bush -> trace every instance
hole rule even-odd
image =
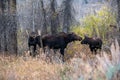
[[[95,15],[94,14],[90,15],[87,16],[80,20],[80,25],[78,26],[72,27],[72,31],[73,31],[82,36],[84,36],[84,34],[86,34],[90,36],[94,36],[101,37],[105,42],[107,35],[107,34],[110,30],[109,24],[110,26],[111,24],[114,25],[116,24],[116,21],[115,14],[113,14],[109,11],[111,10],[109,9],[105,6],[103,7],[98,11],[97,11]]]

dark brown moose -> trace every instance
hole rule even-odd
[[[99,38],[94,38],[96,37],[92,38],[91,38],[87,36],[85,36],[85,37],[81,42],[81,44],[84,44],[89,45],[90,50],[93,52],[95,52],[96,55],[96,52],[99,48],[101,51],[102,46],[102,42],[103,43],[101,39]]]

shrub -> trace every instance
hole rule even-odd
[[[105,42],[107,35],[107,34],[110,30],[109,24],[110,25],[111,24],[115,25],[116,23],[116,21],[115,14],[112,14],[108,8],[109,7],[105,6],[103,7],[98,11],[97,11],[95,15],[93,13],[91,16],[91,14],[87,16],[80,20],[80,23],[82,23],[78,26],[72,27],[72,29],[71,30],[82,36],[84,36],[84,34],[86,34],[90,36],[94,36],[101,37]]]

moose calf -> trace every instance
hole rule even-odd
[[[31,53],[30,51],[30,55],[35,56],[36,54],[35,55],[37,45],[39,45],[39,47],[41,47],[40,43],[40,39],[41,37],[34,32],[31,32],[31,33],[28,38],[28,43],[29,51],[32,46],[33,48]]]
[[[99,49],[101,50],[102,44],[103,43],[101,39],[99,38],[91,38],[87,36],[85,36],[85,37],[81,42],[81,44],[88,44],[91,51],[94,52],[95,52],[95,55],[98,48]]]

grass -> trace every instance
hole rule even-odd
[[[51,54],[55,56],[51,58],[52,63],[48,57],[47,59],[45,54],[40,54],[40,56],[33,58],[27,55],[21,56],[15,56],[9,55],[11,56],[5,56],[1,55],[0,58],[0,80],[119,80],[120,76],[119,77],[120,71],[120,49],[118,44],[116,40],[111,46],[111,54],[102,51],[102,55],[99,54],[95,55],[91,54],[90,50],[89,50],[88,46],[83,46],[79,43],[70,43],[65,51],[66,54],[65,55],[66,62],[64,63],[60,62],[62,61],[58,59],[57,56],[59,56],[59,52],[55,55],[56,54]],[[26,52],[25,52],[26,54],[28,53]]]

